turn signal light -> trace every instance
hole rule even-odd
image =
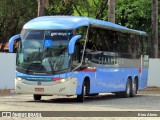
[[[54,78],[51,80],[56,81],[58,81],[62,79],[63,78]]]

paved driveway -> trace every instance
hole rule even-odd
[[[117,98],[112,94],[100,94],[99,96],[95,97],[87,97],[85,102],[83,103],[77,103],[76,100],[76,96],[71,97],[51,96],[44,96],[42,97],[42,101],[34,101],[32,97],[32,95],[11,94],[7,95],[1,95],[0,98],[0,111],[150,111],[154,116],[154,112],[151,111],[159,111],[160,111],[160,91],[139,91],[137,96],[136,96],[132,98]],[[144,116],[143,116],[144,112],[140,112],[141,117],[145,117],[145,118],[142,119],[150,119],[152,118],[148,118]],[[92,119],[104,119],[104,117],[96,117]],[[87,119],[86,117],[82,118],[77,118],[76,116],[76,119]],[[73,118],[68,118],[64,117],[63,119],[71,119]],[[115,115],[116,117],[116,112],[113,112]],[[117,119],[112,117],[111,117],[111,119]],[[153,119],[159,119],[155,117],[154,117]],[[44,118],[47,119],[51,119],[49,118]],[[86,116],[88,116],[87,113]],[[98,113],[101,114],[100,112]],[[105,113],[108,114],[107,112]],[[55,118],[58,119],[60,118]]]

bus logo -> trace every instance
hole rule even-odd
[[[37,84],[40,85],[41,85],[41,84],[40,80]]]

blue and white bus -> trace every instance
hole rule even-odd
[[[61,95],[68,96],[77,95],[77,101],[80,102],[84,101],[85,96],[93,95],[97,95],[100,93],[115,93],[116,96],[121,97],[132,97],[137,94],[137,90],[141,90],[147,87],[148,65],[149,65],[148,46],[147,35],[145,32],[131,29],[112,23],[87,17],[65,16],[44,16],[33,19],[25,24],[20,34],[13,36],[9,41],[9,51],[13,53],[15,40],[19,42],[18,43],[16,65],[16,72],[15,87],[16,93],[20,93],[33,94],[34,100],[41,100],[41,96],[46,95]]]

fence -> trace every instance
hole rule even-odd
[[[149,67],[148,82],[148,86],[151,87],[160,87],[160,59],[154,58],[150,58]]]
[[[9,89],[14,89],[15,70],[16,66],[15,67],[16,59],[16,54],[14,53],[0,53],[0,90]],[[148,84],[148,87],[160,87],[160,76],[159,78],[160,72],[160,59],[150,59],[149,66]]]
[[[0,53],[0,90],[5,89],[14,89],[14,85],[15,73],[15,68],[16,58],[16,54],[12,53]]]

